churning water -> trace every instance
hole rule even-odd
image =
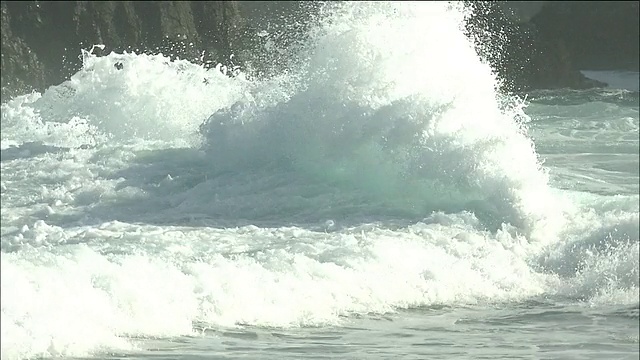
[[[185,359],[236,358],[428,359],[533,358],[556,359],[638,359],[639,123],[637,90],[539,91],[523,99],[500,94],[492,69],[479,58],[462,30],[465,12],[442,2],[351,2],[326,6],[305,42],[275,77],[257,80],[238,70],[210,69],[160,55],[113,54],[101,58],[84,52],[84,67],[67,81],[44,92],[22,95],[2,104],[1,153],[1,351],[3,359],[62,357]]]

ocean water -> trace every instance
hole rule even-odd
[[[1,139],[1,359],[49,358],[96,359],[567,359],[637,359],[639,326],[639,89],[619,86],[585,91],[540,91],[514,96],[496,92],[498,81],[461,31],[465,13],[459,6],[436,2],[328,3],[305,39],[274,78],[257,79],[237,68],[210,69],[160,55],[112,54],[100,58],[83,51],[84,66],[67,81],[39,93],[25,94],[2,104]],[[637,73],[613,72],[602,75],[624,80],[615,84],[637,84]]]

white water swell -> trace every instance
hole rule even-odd
[[[346,324],[353,315],[382,314],[407,308],[512,304],[538,299],[637,307],[638,275],[638,192],[598,195],[553,187],[528,135],[520,102],[497,94],[491,69],[479,59],[461,29],[463,14],[445,3],[354,3],[328,6],[294,66],[275,78],[258,82],[243,74],[232,77],[182,61],[172,62],[160,55],[111,54],[105,57],[86,56],[84,68],[61,85],[2,104],[2,282],[2,359],[44,356],[83,356],[136,346],[135,338],[197,335],[202,328],[246,325],[285,328]],[[629,122],[637,127],[637,109]]]

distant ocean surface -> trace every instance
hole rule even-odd
[[[516,97],[498,93],[496,78],[461,30],[465,11],[440,2],[328,3],[309,35],[274,78],[257,79],[239,69],[210,69],[160,55],[112,54],[101,57],[83,51],[84,66],[67,81],[40,93],[24,94],[1,104],[1,359],[49,358],[99,359],[639,359],[639,112],[638,73],[585,71],[588,77],[611,80],[605,89],[538,91]]]
[[[624,89],[636,92],[638,92],[640,87],[640,73],[636,71],[627,71],[623,70],[617,71],[602,71],[604,70],[595,71],[583,70],[582,72],[586,77],[606,83],[608,89]]]

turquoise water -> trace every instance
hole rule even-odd
[[[238,69],[207,69],[160,55],[112,54],[101,58],[84,51],[84,67],[64,83],[2,103],[1,154],[1,246],[2,358],[183,358],[482,359],[633,359],[638,357],[639,92],[615,87],[583,91],[539,91],[516,97],[495,91],[497,80],[460,29],[465,14],[442,3],[353,3],[326,7],[305,43],[276,78],[256,79]],[[617,79],[638,74],[613,73]]]

